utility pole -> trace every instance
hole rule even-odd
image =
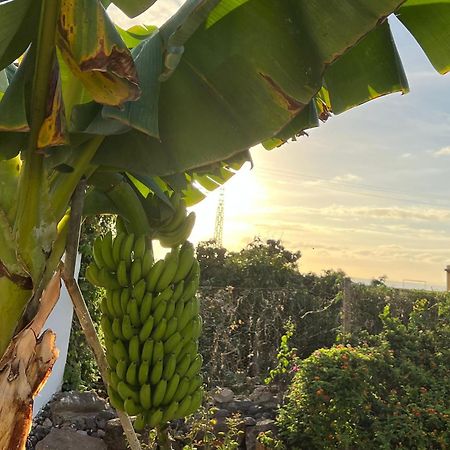
[[[346,277],[345,279],[344,277],[343,296],[342,321],[342,330],[344,335],[349,334],[351,330],[351,279]]]
[[[223,245],[223,238],[224,216],[224,187],[220,187],[219,200],[217,208],[216,215],[214,235],[214,240],[217,246],[222,247]]]
[[[447,274],[447,283],[446,285],[447,291],[450,291],[450,265],[447,265],[445,270]]]

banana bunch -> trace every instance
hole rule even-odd
[[[136,429],[141,429],[147,424],[153,427],[171,420],[184,417],[196,411],[202,402],[202,389],[203,379],[200,373],[202,358],[198,351],[198,341],[202,328],[202,319],[199,314],[200,306],[196,293],[199,282],[199,265],[194,255],[193,245],[187,241],[180,247],[174,247],[165,258],[154,263],[152,251],[146,247],[146,240],[143,235],[137,238],[132,234],[119,233],[114,240],[111,234],[95,241],[93,249],[94,262],[86,269],[86,277],[91,283],[106,288],[106,295],[101,304],[102,315],[101,325],[105,338],[106,352],[109,368],[109,382],[108,391],[111,404],[117,409],[125,411],[130,415],[137,416],[134,424]]]
[[[146,209],[148,212],[150,226],[155,230],[153,237],[159,240],[161,245],[166,248],[170,248],[175,247],[186,241],[190,234],[195,223],[195,212],[187,213],[186,204],[180,193],[173,193],[170,197],[171,209],[157,196],[150,194],[146,199]]]

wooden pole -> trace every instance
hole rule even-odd
[[[105,386],[108,386],[107,363],[105,355],[94,326],[88,309],[78,284],[74,277],[75,262],[78,249],[81,226],[81,220],[86,184],[83,180],[77,187],[72,198],[69,231],[66,248],[65,264],[62,264],[62,277],[72,301],[74,308],[87,342],[93,352],[99,368]],[[116,410],[131,450],[142,450],[140,443],[137,437],[129,417],[126,413]]]
[[[351,279],[346,277],[344,278],[343,293],[343,298],[342,321],[342,326],[343,334],[346,335],[351,332]]]

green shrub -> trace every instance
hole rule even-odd
[[[383,331],[377,336],[362,335],[354,339],[356,345],[340,345],[316,351],[309,357],[297,364],[298,370],[293,379],[286,403],[279,412],[278,421],[281,435],[288,449],[418,449],[448,449],[450,445],[450,328],[448,312],[449,304],[442,305],[439,312],[425,301],[417,302],[407,324],[403,324],[399,319],[391,317],[387,307],[382,315]],[[430,322],[430,314],[439,316],[434,322]]]

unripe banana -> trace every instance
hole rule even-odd
[[[165,318],[163,318],[158,324],[154,330],[153,331],[151,337],[156,341],[161,341],[166,331],[167,327],[167,322]]]
[[[127,370],[125,379],[128,384],[132,386],[138,385],[137,380],[138,382],[137,375],[138,367],[136,362],[131,362]]]
[[[100,285],[101,286],[109,290],[115,290],[120,288],[120,286],[115,276],[113,275],[105,267],[100,270],[98,274]]]
[[[153,298],[152,293],[148,292],[144,295],[144,297],[140,306],[140,317],[141,323],[145,323],[145,322],[150,314],[152,308],[152,304]]]
[[[140,365],[138,373],[138,381],[139,385],[143,385],[148,382],[150,364],[148,360],[144,360]]]
[[[163,416],[163,412],[160,408],[156,410],[151,410],[148,415],[147,420],[147,422],[151,428],[154,428],[161,423]]]
[[[145,342],[148,339],[152,332],[154,324],[154,317],[150,315],[146,321],[142,326],[139,333],[139,338],[141,342]]]
[[[189,396],[190,395],[194,394],[202,385],[203,383],[203,378],[200,374],[196,374],[191,380],[190,385],[188,392]]]
[[[85,277],[89,282],[90,283],[95,286],[102,286],[101,282],[99,278],[100,269],[96,266],[96,264],[91,263],[86,269],[85,273]]]
[[[163,359],[164,355],[164,347],[162,342],[160,341],[156,342],[155,342],[153,351],[152,360],[152,364],[155,365],[158,361]]]
[[[177,357],[177,361],[179,361],[187,354],[193,355],[197,354],[198,348],[198,342],[193,340],[190,340],[185,343],[184,344],[184,339],[183,341],[183,345],[182,349],[178,355]]]
[[[182,330],[187,324],[194,315],[194,306],[192,301],[188,301],[185,305],[182,315],[179,317],[178,322],[178,330]]]
[[[130,274],[130,280],[132,285],[134,286],[142,277],[142,262],[140,258],[138,258],[133,261],[131,265]]]
[[[174,351],[178,344],[181,342],[182,338],[181,333],[177,332],[173,334],[164,342],[164,351],[167,355],[168,354]],[[166,333],[167,335],[167,331],[166,329]]]
[[[116,267],[116,265],[113,258],[112,251],[112,233],[110,230],[103,238],[101,242],[101,254],[106,267],[107,268],[112,271],[114,271]]]
[[[121,304],[120,299],[121,291],[119,290],[114,290],[111,295],[112,297],[112,304],[114,311],[116,317],[121,317],[123,316],[123,312],[121,308]]]
[[[181,377],[181,378],[185,376],[186,373],[190,366],[192,360],[191,355],[187,353],[184,356],[178,363],[176,369],[177,374]]]
[[[173,402],[166,408],[165,409],[164,414],[162,420],[163,423],[168,422],[174,419],[177,412],[179,408],[179,404],[177,402]]]
[[[193,414],[196,410],[197,411],[201,404],[203,399],[203,389],[199,389],[193,393],[191,397],[191,401],[189,407],[186,412],[186,416],[187,415]]]
[[[152,401],[153,407],[158,407],[162,402],[163,401],[167,386],[167,382],[165,379],[161,379],[153,390]]]
[[[122,260],[118,263],[117,270],[117,280],[121,287],[127,287],[129,283],[127,273],[127,269],[126,264],[124,260]]]
[[[190,406],[192,397],[190,395],[186,395],[180,403],[177,411],[175,414],[174,418],[176,419],[180,418],[185,417]]]
[[[181,301],[185,302],[192,298],[195,294],[198,288],[198,283],[196,280],[192,280],[186,283],[186,280],[185,283],[185,288],[183,293],[181,297]]]
[[[132,325],[137,328],[141,326],[140,318],[139,309],[136,299],[133,298],[129,300],[127,307],[127,312],[130,317]]]
[[[109,319],[106,315],[102,315],[100,324],[103,332],[106,338],[110,340],[114,340],[115,336],[112,329],[112,325],[110,320]]]
[[[140,431],[142,431],[145,427],[146,422],[144,421],[146,420],[145,417],[144,413],[140,413],[142,414],[138,414],[133,424],[134,429],[139,432]]]
[[[166,310],[165,311],[164,316],[168,322],[172,317],[173,317],[175,309],[176,304],[172,299],[168,301]]]
[[[142,258],[142,278],[146,278],[148,274],[149,274],[154,262],[153,253],[151,250],[147,250]]]
[[[178,267],[175,275],[172,282],[176,283],[186,278],[190,271],[193,265],[195,258],[195,252],[194,247],[191,242],[186,241],[182,246],[180,250]]]
[[[166,255],[165,260],[164,269],[156,285],[156,291],[161,292],[169,286],[172,282],[178,266],[178,247]]]
[[[158,360],[154,365],[152,369],[150,377],[150,381],[152,385],[156,385],[160,380],[162,375],[163,369],[163,360]]]
[[[120,340],[124,340],[124,337],[122,331],[122,327],[121,322],[119,318],[115,318],[112,324],[112,330],[115,337]]]
[[[175,247],[185,242],[191,233],[192,230],[195,223],[195,213],[191,212],[179,228],[171,232],[164,232],[160,231],[155,234],[155,238],[159,239],[161,246],[166,248]]]
[[[155,324],[158,324],[164,316],[165,312],[167,308],[168,302],[165,300],[164,300],[160,302],[153,313],[154,321],[155,319]]]
[[[113,303],[113,298],[112,291],[107,290],[109,291],[106,292],[106,300],[107,308],[109,312],[109,316],[113,318],[114,317],[116,317],[115,313],[115,309]]]
[[[132,326],[130,317],[126,314],[123,318],[122,323],[122,332],[124,339],[128,341],[133,338],[134,335],[136,334],[137,330]]]
[[[113,259],[116,265],[118,265],[121,259],[121,249],[123,242],[126,237],[126,233],[121,233],[119,232],[116,236],[113,242],[112,247],[112,253]]]
[[[158,260],[153,266],[148,274],[146,278],[146,282],[148,291],[152,292],[155,291],[155,288],[161,274],[164,269],[164,260]]]
[[[143,345],[142,355],[142,361],[148,361],[149,363],[152,361],[154,349],[154,341],[152,340],[146,340]]]
[[[167,224],[162,224],[164,225],[159,230],[165,233],[172,232],[178,229],[183,223],[186,217],[186,206],[184,200],[181,200],[176,207],[174,206],[175,211],[170,219]]]
[[[122,359],[118,361],[116,368],[116,372],[118,376],[121,380],[125,380],[128,367],[128,360],[126,359]]]
[[[149,410],[152,406],[151,395],[152,394],[151,390],[151,386],[148,384],[142,384],[139,395],[140,400],[140,404],[142,405],[145,410]]]
[[[109,384],[113,389],[117,391],[117,386],[118,384],[121,380],[116,372],[117,371],[109,371]]]
[[[105,267],[105,263],[102,256],[102,239],[99,237],[97,237],[94,242],[92,252],[94,260],[95,263],[98,269]]]
[[[122,244],[120,252],[120,259],[125,261],[128,269],[131,265],[132,259],[131,260],[132,255],[132,251],[134,242],[134,234],[132,233],[127,235]]]
[[[111,318],[113,317],[110,313],[107,303],[107,299],[106,296],[104,296],[101,301],[100,308],[102,313],[109,318]]]
[[[190,381],[187,377],[183,377],[180,381],[177,389],[173,398],[173,401],[175,401],[179,402],[186,397],[190,385]]]
[[[174,374],[175,373],[176,365],[176,356],[175,354],[171,354],[165,358],[163,371],[162,378],[166,380],[170,380]]]
[[[124,411],[124,404],[122,399],[118,393],[111,387],[108,387],[108,389],[109,403],[117,410]]]
[[[180,382],[180,376],[176,372],[168,382],[165,395],[163,400],[162,403],[163,405],[167,405],[172,402],[172,400],[177,390],[178,386]]]
[[[117,370],[118,361],[117,360],[114,356],[112,352],[113,351],[107,351],[106,354],[106,359],[109,367],[114,370],[114,369]]]
[[[121,289],[121,297],[120,301],[121,303],[121,307],[122,311],[126,312],[127,310],[128,302],[130,298],[130,290],[128,289]]]
[[[172,296],[172,300],[176,302],[180,299],[183,293],[184,289],[184,280],[181,280],[181,281],[177,283]]]
[[[173,294],[173,290],[169,287],[164,290],[164,291],[160,293],[155,297],[154,298],[152,306],[152,311],[154,312],[161,302],[167,301],[171,298]]]
[[[139,401],[139,392],[135,390],[124,381],[120,381],[118,384],[118,392],[120,396],[123,400],[127,400],[125,399],[130,398],[133,399],[137,404]]]
[[[134,255],[134,259],[142,259],[145,253],[146,249],[146,236],[144,235],[140,235],[136,240],[135,242],[133,251]]]
[[[130,360],[137,363],[140,359],[140,341],[138,336],[134,335],[129,341],[129,347],[128,351]]]
[[[191,364],[185,375],[186,377],[191,378],[198,374],[201,368],[203,361],[203,357],[199,354],[198,354]]]
[[[164,335],[162,340],[165,341],[167,341],[177,330],[177,325],[178,321],[177,317],[173,316],[169,321],[168,319],[166,331]],[[181,337],[180,335],[180,339],[181,341]]]
[[[114,342],[113,347],[113,353],[115,357],[118,361],[123,360],[128,360],[128,352],[123,342],[119,339]]]
[[[132,292],[133,297],[135,298],[139,306],[141,305],[146,289],[146,284],[144,279],[140,279],[134,286]]]
[[[185,306],[185,302],[180,299],[176,302],[175,312],[174,310],[174,315],[179,321],[183,314]]]
[[[135,416],[143,412],[143,408],[131,398],[129,398],[124,401],[124,406],[126,413],[130,416]]]
[[[201,316],[198,316],[194,318],[192,324],[193,327],[192,336],[194,339],[198,339],[201,335],[203,327],[203,320]]]

